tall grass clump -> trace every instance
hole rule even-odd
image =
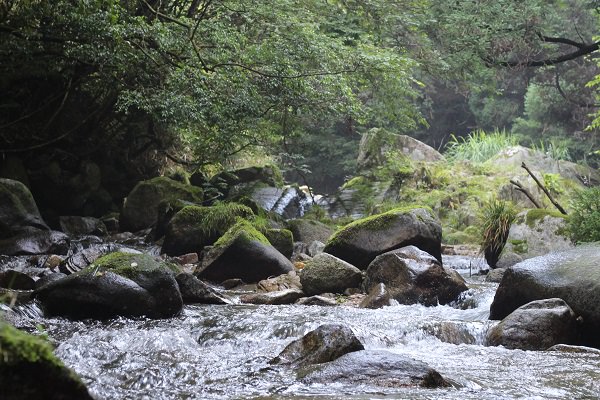
[[[481,210],[482,228],[482,232],[481,249],[490,268],[495,268],[507,240],[510,228],[516,217],[516,211],[512,203],[495,199],[484,204]]]
[[[591,242],[600,241],[600,187],[595,187],[577,191],[574,195],[569,216],[569,229],[572,241],[576,243],[585,242]]]
[[[445,154],[448,159],[452,161],[470,161],[476,163],[482,163],[490,159],[501,151],[518,144],[518,138],[504,130],[500,131],[496,129],[492,132],[488,133],[481,129],[472,132],[466,137],[457,137],[453,134],[447,146]]]

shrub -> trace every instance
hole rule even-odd
[[[449,143],[445,154],[447,158],[453,161],[470,161],[476,163],[482,163],[490,159],[504,149],[517,145],[518,141],[516,137],[504,131],[495,130],[491,133],[487,133],[482,130],[477,130],[470,133],[466,138],[462,137],[458,138],[453,135]]]
[[[571,234],[571,239],[575,242],[589,242],[600,241],[600,187],[594,187],[575,192],[572,204],[572,210],[569,216],[569,230]]]
[[[483,224],[482,229],[482,236],[481,249],[489,266],[493,269],[496,265],[507,240],[510,228],[516,217],[516,211],[511,203],[495,199],[484,204],[481,211]]]

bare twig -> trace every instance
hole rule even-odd
[[[520,183],[516,181],[510,179],[510,183],[516,186],[516,190],[526,195],[527,197],[535,206],[537,209],[543,208],[528,190]]]
[[[526,165],[523,161],[521,167],[523,168],[527,171],[529,175],[533,178],[536,183],[544,192],[548,198],[552,203],[563,215],[567,215],[567,213],[563,207],[555,200],[546,188],[539,180],[531,171]]]

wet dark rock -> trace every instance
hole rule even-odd
[[[467,322],[457,321],[437,321],[423,327],[424,331],[431,335],[437,337],[441,342],[456,344],[456,345],[463,344],[477,344],[477,339],[472,332],[472,325]]]
[[[227,290],[242,286],[246,284],[244,281],[238,278],[233,278],[231,279],[227,279],[220,284],[223,288]]]
[[[303,383],[318,383],[327,384],[331,382],[356,385],[369,385],[400,388],[413,387],[438,388],[450,386],[446,380],[436,371],[424,363],[402,355],[381,350],[365,350],[348,353],[333,361],[303,369],[297,374]]]
[[[253,293],[240,296],[240,301],[243,303],[254,304],[277,305],[292,304],[305,295],[301,289],[286,289],[284,290],[267,292],[265,293]]]
[[[69,275],[60,272],[56,272],[44,276],[39,279],[35,282],[35,289],[39,289],[43,287],[43,286],[52,282],[60,280],[68,276]]]
[[[158,208],[160,203],[165,201],[173,203],[182,200],[197,203],[201,203],[203,199],[203,194],[202,189],[176,181],[166,177],[158,177],[145,181],[139,182],[129,194],[126,199],[123,206],[120,217],[120,226],[121,230],[134,232],[149,228],[156,224],[158,219]]]
[[[532,301],[551,298],[561,298],[572,308],[575,314],[582,317],[581,329],[582,337],[580,344],[588,345],[594,347],[600,347],[600,338],[597,333],[600,329],[600,244],[590,244],[572,249],[529,259],[507,269],[497,290],[490,311],[490,319],[503,319],[519,307]]]
[[[379,283],[371,288],[367,296],[363,299],[359,305],[359,308],[363,308],[376,309],[391,305],[392,298],[384,283]]]
[[[307,244],[317,241],[324,243],[330,238],[334,231],[330,226],[315,220],[305,219],[295,219],[287,221],[288,229],[292,232],[294,242],[303,242]]]
[[[292,365],[299,367],[329,362],[337,359],[347,353],[359,351],[365,349],[362,344],[356,337],[350,328],[344,325],[338,324],[325,324],[308,333],[301,338],[294,341],[287,345],[281,353],[276,358],[271,361],[271,364],[281,364]]]
[[[70,240],[68,236],[61,232],[45,230],[30,229],[22,232],[12,237],[4,239],[0,239],[0,254],[11,255],[25,255],[46,254],[50,253],[63,255],[68,253]]]
[[[296,271],[290,271],[289,273],[259,281],[257,285],[257,288],[262,291],[267,292],[279,291],[289,289],[302,289],[300,278]]]
[[[503,276],[506,270],[505,268],[494,268],[496,269],[491,269],[487,274],[485,280],[486,282],[490,282],[497,283],[501,282]]]
[[[571,308],[562,299],[552,298],[553,299],[536,300],[520,307],[507,316],[498,324],[489,330],[487,336],[487,344],[491,346],[503,346],[511,349],[534,350],[545,350],[557,344],[573,344],[578,337],[576,316]]]
[[[192,304],[196,303],[205,304],[231,304],[232,300],[221,294],[210,286],[193,275],[188,273],[181,273],[176,276],[176,280],[179,286],[179,287],[184,304]]]
[[[60,216],[59,221],[61,231],[71,236],[90,235],[94,235],[103,236],[107,235],[107,229],[103,222],[99,219],[91,217],[73,216]]]
[[[362,275],[360,270],[352,265],[338,258],[326,253],[320,253],[311,260],[307,262],[299,274],[303,290],[308,295],[314,295],[328,292],[339,293],[343,293],[347,288],[358,287],[362,281]]]
[[[4,271],[0,272],[0,287],[8,289],[21,290],[33,290],[35,287],[35,280],[28,275],[19,271],[9,269]]]
[[[573,354],[575,353],[584,354],[588,354],[593,355],[600,356],[600,350],[598,349],[588,347],[584,346],[579,346],[563,344],[557,344],[546,350],[550,351],[554,351]]]
[[[270,277],[282,275],[294,270],[292,263],[283,255],[270,245],[267,239],[248,223],[243,221],[237,224],[226,233],[205,256],[200,269],[195,274],[200,278],[215,282],[222,282],[228,279],[238,278],[248,283],[257,282]]]
[[[358,220],[347,225],[333,235],[326,244],[324,251],[342,259],[363,270],[379,255],[389,251],[410,245],[413,245],[430,254],[441,262],[441,240],[442,230],[440,224],[430,211],[422,208],[406,208],[392,210],[384,213]]]
[[[434,257],[414,246],[408,246],[403,248],[385,253],[377,257],[368,267],[364,284],[366,291],[370,291],[380,283],[384,283],[391,296],[401,304],[413,304],[418,303],[433,307],[438,304],[446,304],[458,299],[459,294],[468,289],[463,279],[456,271],[442,267]]]
[[[0,287],[0,299],[2,299],[2,303],[7,305],[11,307],[16,304],[20,304],[28,302],[32,299],[33,294],[33,290],[26,290],[8,289]]]
[[[40,302],[46,314],[69,317],[74,319],[97,318],[110,318],[118,316],[133,317],[146,316],[152,318],[166,318],[174,316],[181,311],[183,304],[178,285],[175,279],[174,267],[145,254],[130,254],[117,252],[103,256],[86,268],[63,279],[48,283],[35,292],[35,296]]]
[[[50,229],[43,220],[31,193],[25,185],[18,181],[8,179],[0,178],[0,239],[7,238],[19,233],[28,228],[33,228],[37,230],[48,230]]]
[[[0,322],[0,391],[3,400],[25,400],[29,399],[52,400],[93,400],[82,381],[55,356],[49,343],[41,338],[20,331],[6,323]]]
[[[336,306],[338,305],[335,299],[323,296],[315,295],[316,296],[305,297],[298,299],[295,304],[299,305],[310,306]]]

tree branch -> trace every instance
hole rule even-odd
[[[592,53],[600,49],[600,42],[594,42],[594,43],[585,45],[581,44],[577,44],[578,50],[558,57],[540,60],[522,61],[501,61],[491,62],[494,64],[505,67],[537,67],[554,65],[581,57]],[[557,43],[563,43],[565,42],[556,42]]]

